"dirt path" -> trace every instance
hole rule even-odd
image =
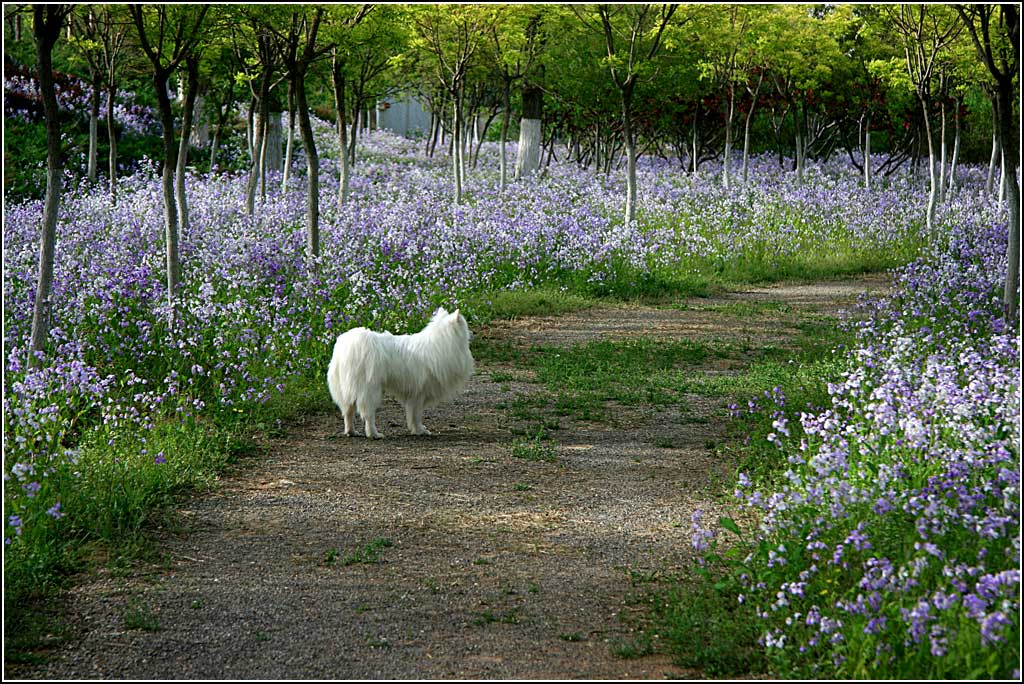
[[[733,469],[706,446],[724,433],[722,403],[695,396],[686,418],[666,408],[623,411],[613,425],[567,421],[552,435],[557,442],[557,461],[527,461],[511,456],[513,418],[501,403],[536,390],[528,376],[507,365],[479,364],[478,372],[458,401],[426,414],[433,437],[408,437],[398,404],[387,402],[377,420],[387,439],[377,442],[339,436],[339,414],[312,415],[276,441],[257,465],[224,480],[216,493],[190,502],[182,512],[183,530],[163,540],[164,563],[140,567],[127,579],[102,572],[68,592],[66,603],[76,636],[53,651],[45,665],[11,667],[9,677],[60,679],[595,679],[700,677],[675,667],[664,657],[622,659],[614,651],[630,639],[630,572],[670,571],[690,561],[690,514],[699,507],[712,514],[723,506],[721,482]],[[807,316],[833,315],[863,292],[883,290],[886,280],[876,277],[833,283],[759,288],[671,308],[618,307],[496,324],[476,334],[526,347],[535,343],[570,345],[599,337],[656,336],[745,341],[784,346]],[[723,313],[731,302],[778,302],[769,315]],[[656,446],[658,434],[672,433],[672,447]]]

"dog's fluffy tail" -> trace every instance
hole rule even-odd
[[[332,399],[341,411],[354,404],[362,411],[363,407],[375,406],[381,402],[381,390],[383,375],[386,371],[386,362],[376,334],[366,328],[355,328],[344,333],[337,338],[327,375],[329,391]]]

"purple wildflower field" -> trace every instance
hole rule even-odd
[[[766,437],[784,453],[789,464],[783,487],[762,488],[741,472],[735,496],[762,521],[750,554],[736,567],[743,590],[739,600],[753,604],[764,628],[761,643],[784,671],[802,670],[810,676],[903,676],[1019,678],[1020,610],[1020,335],[1005,325],[998,295],[1006,271],[1006,219],[980,213],[949,225],[949,238],[895,273],[894,291],[887,299],[862,305],[867,315],[855,323],[857,345],[847,354],[845,371],[828,386],[832,406],[823,411],[799,412],[798,422],[787,420],[786,397],[777,390],[765,392],[774,430]],[[703,550],[717,534],[695,519],[694,544]],[[754,401],[749,411],[764,410]]]
[[[4,117],[28,121],[42,121],[40,85],[30,71],[14,68],[12,73],[5,74],[4,84],[5,102]],[[113,109],[115,121],[125,132],[136,135],[155,135],[160,131],[156,112],[151,108],[136,102],[136,94],[122,89],[117,92]],[[78,115],[90,111],[93,90],[90,84],[73,76],[64,74],[55,84],[55,88],[58,106],[62,112]],[[99,121],[106,122],[108,92],[101,92]]]
[[[453,207],[448,161],[424,159],[420,144],[377,131],[364,139],[348,203],[338,208],[333,124],[317,121],[321,145],[321,259],[315,276],[306,271],[304,256],[305,177],[296,175],[282,192],[278,177],[252,217],[244,215],[244,175],[191,175],[188,180],[191,227],[181,235],[182,303],[177,329],[169,329],[164,286],[160,181],[153,168],[122,179],[116,206],[100,189],[70,188],[62,200],[53,291],[51,350],[40,371],[26,365],[42,203],[35,201],[6,206],[4,236],[5,548],[15,550],[33,525],[75,525],[61,509],[63,474],[88,478],[80,460],[115,446],[141,467],[174,468],[176,453],[147,453],[146,434],[162,423],[199,421],[210,411],[243,411],[281,393],[297,376],[322,374],[333,337],[350,326],[365,325],[401,332],[417,327],[439,305],[462,306],[469,316],[485,317],[490,293],[548,285],[599,292],[653,277],[722,272],[742,263],[799,267],[844,256],[881,264],[901,262],[892,296],[867,310],[844,372],[831,387],[833,406],[790,423],[780,410],[773,439],[789,458],[788,485],[764,492],[741,475],[738,496],[761,517],[760,544],[747,561],[745,601],[755,602],[764,623],[764,645],[785,661],[833,664],[842,675],[861,676],[912,654],[940,661],[959,644],[1004,655],[988,674],[1007,677],[1006,646],[1019,640],[1020,336],[1001,321],[998,294],[1005,269],[1006,214],[982,191],[983,169],[963,169],[959,187],[938,213],[943,235],[922,252],[925,190],[908,168],[869,191],[844,161],[810,167],[801,186],[771,158],[754,159],[749,186],[724,191],[712,165],[697,175],[682,174],[674,163],[649,158],[640,165],[638,221],[622,226],[623,180],[555,161],[543,176],[498,187],[496,146],[484,145],[479,168],[467,171],[466,204]]]

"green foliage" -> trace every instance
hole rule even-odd
[[[648,591],[642,599],[652,621],[644,627],[644,633],[657,634],[661,646],[678,666],[698,669],[709,677],[725,678],[766,672],[768,663],[758,642],[759,633],[754,608],[737,600],[741,588],[733,577],[718,567],[703,566],[692,569],[689,574],[668,578],[657,587]]]
[[[393,544],[393,541],[387,538],[377,538],[354,550],[342,558],[340,562],[342,566],[348,566],[356,564],[377,564],[381,562],[384,549],[390,548]]]
[[[557,461],[557,451],[555,446],[549,440],[545,439],[543,429],[531,439],[518,439],[513,442],[511,448],[511,455],[516,458],[528,461],[535,461],[552,463]]]

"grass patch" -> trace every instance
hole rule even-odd
[[[298,378],[289,383],[284,394],[273,396],[267,403],[242,410],[215,410],[196,418],[160,418],[147,430],[109,432],[100,425],[81,434],[72,457],[57,467],[46,477],[46,486],[60,493],[60,520],[44,514],[25,521],[24,534],[4,552],[4,634],[18,634],[16,641],[6,640],[4,646],[32,658],[31,651],[46,647],[52,634],[60,632],[59,625],[38,624],[56,618],[52,611],[43,610],[74,575],[106,564],[115,575],[131,573],[132,560],[153,558],[152,531],[158,527],[174,527],[180,524],[175,515],[176,507],[187,497],[216,486],[217,476],[260,450],[260,442],[268,436],[283,434],[289,423],[302,416],[331,409],[318,373],[316,378]]]
[[[555,445],[544,437],[542,433],[539,433],[531,439],[517,439],[513,441],[511,448],[511,455],[516,458],[528,461],[539,462],[547,462],[552,463],[557,462],[557,450]]]
[[[494,623],[515,624],[519,624],[520,618],[514,609],[509,611],[496,613],[492,611],[485,611],[481,613],[474,619],[473,624],[476,626],[483,626]]]
[[[157,615],[147,606],[143,604],[141,598],[136,598],[131,601],[125,610],[123,617],[123,623],[126,630],[160,631],[161,627]]]
[[[479,297],[471,303],[477,323],[485,323],[495,319],[514,319],[525,316],[547,316],[563,314],[592,307],[596,302],[594,298],[583,296],[561,289],[550,287],[528,290],[502,290]]]
[[[381,562],[384,549],[389,548],[394,545],[390,539],[384,538],[377,538],[353,551],[341,559],[341,566],[347,566],[358,564],[377,564]]]
[[[659,649],[672,656],[674,663],[682,667],[699,668],[713,678],[766,672],[768,664],[762,648],[758,644],[758,622],[753,608],[738,601],[736,587],[730,582],[718,582],[706,575],[674,578],[657,588],[649,589],[643,600],[649,608],[649,623],[643,628],[645,634],[658,635]]]

